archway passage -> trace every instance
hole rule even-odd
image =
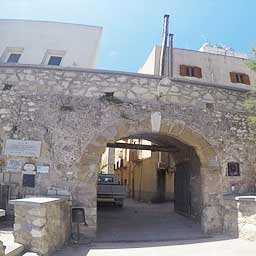
[[[221,167],[215,149],[200,132],[189,127],[183,122],[167,119],[162,119],[159,133],[152,133],[152,129],[150,120],[146,119],[136,123],[128,121],[114,124],[102,131],[95,137],[87,145],[81,157],[80,166],[80,171],[78,174],[79,180],[74,189],[73,195],[76,205],[84,207],[88,226],[80,230],[85,237],[95,237],[97,231],[99,232],[102,219],[97,211],[97,176],[100,169],[100,164],[102,156],[108,143],[115,143],[120,141],[120,139],[135,139],[147,140],[151,143],[157,145],[169,146],[173,145],[179,149],[180,154],[172,154],[175,165],[179,163],[185,162],[192,156],[195,163],[194,167],[198,164],[200,168],[191,169],[192,174],[191,179],[196,181],[200,180],[200,184],[194,187],[200,190],[198,193],[195,189],[195,195],[200,195],[192,197],[190,202],[196,203],[190,209],[190,216],[199,220],[201,225],[200,230],[205,234],[209,234],[222,233],[223,229],[222,185]],[[134,197],[141,194],[135,191],[141,191],[136,187],[134,182],[134,188],[129,189],[129,196],[131,196],[131,191],[134,191]],[[195,173],[200,174],[200,179],[195,179],[192,171],[200,170]],[[147,197],[150,196],[152,191],[152,187],[143,194]],[[109,215],[109,220],[113,217]],[[114,230],[112,225],[110,230]],[[171,169],[168,173],[172,173]],[[148,175],[144,177],[152,177]],[[131,179],[129,184],[132,184]],[[166,220],[165,223],[170,223]],[[110,234],[109,228],[108,233]]]
[[[174,239],[191,239],[198,238],[203,236],[201,225],[203,206],[201,171],[201,162],[194,148],[169,135],[153,133],[140,133],[127,136],[113,143],[107,143],[108,148],[103,155],[98,177],[110,177],[114,175],[120,186],[126,186],[127,197],[124,201],[124,205],[122,209],[115,207],[115,203],[102,205],[102,194],[98,194],[98,226],[97,239],[101,241],[152,241]]]

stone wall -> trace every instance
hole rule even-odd
[[[150,119],[152,112],[161,112],[161,126],[159,134],[163,134],[174,137],[194,148],[200,160],[201,166],[202,202],[202,219],[204,223],[211,223],[212,230],[221,231],[223,223],[222,216],[223,193],[231,190],[231,184],[235,183],[237,192],[243,193],[255,190],[255,145],[250,140],[251,132],[247,123],[247,114],[243,107],[244,101],[248,95],[246,90],[234,87],[223,88],[207,84],[197,84],[193,81],[176,79],[171,80],[167,78],[162,79],[158,77],[135,74],[94,70],[47,68],[32,66],[15,66],[1,65],[0,70],[0,115],[1,127],[0,132],[1,146],[3,150],[7,138],[38,140],[42,142],[41,156],[37,158],[17,157],[5,156],[2,151],[0,182],[13,184],[13,197],[19,195],[42,195],[52,188],[72,195],[73,205],[85,207],[88,234],[95,233],[97,220],[96,203],[96,181],[98,164],[107,143],[134,134],[152,132]],[[6,172],[6,161],[13,158],[39,165],[50,165],[49,174],[36,174],[34,188],[22,187],[22,171],[12,173]],[[226,176],[228,160],[240,162],[241,176],[237,177],[230,177]],[[104,92],[115,92],[113,97],[106,96]]]
[[[48,255],[60,248],[69,240],[71,233],[71,215],[70,203],[65,200],[46,198],[30,198],[24,199],[13,200],[12,202],[15,206],[15,216],[14,233],[15,242],[22,244],[26,249],[40,254],[41,255]],[[45,199],[42,203],[40,199]]]
[[[235,199],[235,195],[226,195],[228,196],[224,196],[224,205],[223,216],[224,214],[223,223],[223,229],[224,233],[237,237],[239,236],[238,225],[238,217],[237,202]]]
[[[5,254],[5,248],[2,241],[0,239],[0,256],[4,256]]]

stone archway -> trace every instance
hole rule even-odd
[[[201,134],[200,136],[200,131],[196,131],[182,123],[167,119],[162,121],[160,130],[157,134],[169,136],[178,140],[184,144],[194,148],[200,162],[201,184],[202,207],[201,228],[204,233],[217,233],[222,232],[221,191],[221,174],[220,165],[215,150]],[[139,122],[127,122],[111,126],[106,129],[94,139],[92,143],[88,144],[81,158],[81,162],[80,171],[78,175],[79,180],[77,185],[74,189],[74,200],[85,207],[86,211],[86,215],[88,222],[88,227],[83,230],[82,232],[87,235],[94,235],[97,227],[96,182],[98,165],[102,155],[108,142],[113,142],[133,134],[152,133],[150,120],[144,120]]]

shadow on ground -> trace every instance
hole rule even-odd
[[[120,208],[107,205],[98,206],[98,225],[96,242],[150,242],[159,241],[182,240],[206,238],[210,236],[205,236],[201,231],[200,225],[191,219],[175,213],[174,210],[173,203],[170,202],[157,204],[148,204],[140,202],[136,202],[128,198],[125,202],[124,208]]]

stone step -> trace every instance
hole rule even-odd
[[[22,255],[24,256],[39,256],[39,254],[32,252],[26,252],[26,253]]]
[[[0,209],[0,217],[2,217],[6,215],[6,213],[4,209]]]
[[[7,244],[5,251],[5,256],[18,256],[22,255],[22,254],[24,250],[24,246],[20,244],[16,243],[8,245]]]
[[[13,235],[11,231],[0,231],[0,239],[3,243],[6,248],[5,249],[5,256],[21,256],[24,251],[24,246],[18,243],[16,243],[15,244]]]

